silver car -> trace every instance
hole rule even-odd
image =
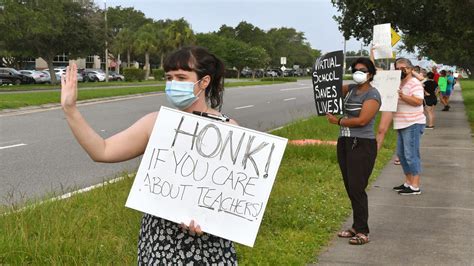
[[[19,70],[19,72],[25,75],[32,77],[35,81],[35,83],[48,83],[50,80],[49,76],[48,76],[44,73],[40,71],[32,70]]]

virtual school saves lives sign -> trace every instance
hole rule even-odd
[[[316,61],[312,75],[313,87],[315,101],[317,113],[320,117],[327,113],[336,114],[343,114],[342,85],[343,77],[342,79],[343,71],[343,51],[337,51],[328,53],[318,58]]]
[[[276,175],[287,143],[287,139],[213,120],[168,108],[162,106],[125,206],[178,223],[183,222],[187,224],[193,219],[200,225],[203,231],[224,238],[249,246],[253,246]]]

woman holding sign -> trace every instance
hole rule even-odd
[[[368,201],[365,189],[367,187],[369,178],[372,172],[377,154],[377,144],[374,131],[375,117],[381,105],[381,97],[379,93],[370,83],[376,73],[376,68],[372,61],[366,58],[358,58],[352,65],[353,79],[356,84],[344,85],[343,89],[345,113],[342,117],[338,118],[331,114],[327,114],[327,118],[329,122],[340,126],[340,135],[337,145],[337,154],[339,165],[341,170],[346,191],[350,199],[353,211],[353,221],[352,228],[337,233],[339,237],[349,238],[349,244],[360,245],[365,244],[369,242],[368,212]]]
[[[237,263],[236,253],[232,242],[209,234],[203,233],[200,227],[195,221],[191,221],[189,226],[177,224],[148,214],[144,214],[138,244],[138,264],[212,264],[210,263],[232,265]],[[222,61],[202,47],[185,47],[169,55],[163,64],[166,72],[166,97],[174,107],[187,112],[197,111],[215,117],[224,117],[215,109],[220,109],[222,105],[224,69]],[[83,117],[76,106],[77,94],[77,65],[71,63],[61,81],[61,104],[68,123],[76,139],[94,161],[101,162],[119,162],[131,159],[143,154],[151,135],[158,112],[154,112],[144,116],[128,128],[105,140],[95,132]],[[232,119],[230,123],[237,124]],[[221,120],[229,121],[227,118]]]

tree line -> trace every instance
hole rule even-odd
[[[389,1],[369,0],[352,1],[348,0],[330,0],[340,13],[335,19],[339,24],[339,28],[343,33],[346,39],[353,37],[362,40],[367,44],[371,43],[372,35],[372,26],[377,24],[390,23],[394,29],[402,33],[403,49],[409,52],[418,52],[420,56],[425,56],[438,62],[443,62],[444,64],[461,66],[472,70],[474,66],[474,18],[473,14],[474,6],[474,1],[470,0],[393,0]]]
[[[111,7],[106,10],[100,8],[91,0],[0,0],[0,57],[11,64],[16,64],[24,58],[31,57],[41,57],[47,62],[53,83],[55,79],[53,63],[54,56],[65,53],[70,59],[92,55],[104,55],[106,40],[108,44],[109,57],[123,58],[129,68],[133,60],[143,63],[147,78],[150,74],[150,65],[161,67],[165,56],[172,51],[185,45],[199,45],[207,48],[223,60],[227,68],[236,69],[239,76],[241,70],[246,67],[254,70],[269,67],[280,67],[280,57],[287,57],[287,66],[298,65],[302,67],[311,67],[316,57],[320,56],[320,51],[312,48],[303,33],[291,28],[273,28],[266,31],[244,21],[234,27],[223,25],[216,31],[208,33],[195,33],[188,22],[183,18],[175,20],[168,19],[156,20],[145,17],[144,13],[131,7]]]

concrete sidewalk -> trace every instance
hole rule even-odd
[[[442,107],[439,103],[436,108],[435,130],[426,130],[422,138],[421,151],[423,171],[421,177],[422,195],[400,196],[391,188],[400,184],[404,181],[401,166],[395,166],[392,161],[387,164],[376,181],[370,186],[369,197],[369,221],[371,243],[361,246],[348,245],[348,239],[334,238],[327,249],[319,257],[319,265],[468,265],[474,265],[474,148],[472,134],[467,119],[459,86],[457,86],[451,99],[449,112],[441,112]],[[352,214],[342,228],[350,228],[352,221]]]

